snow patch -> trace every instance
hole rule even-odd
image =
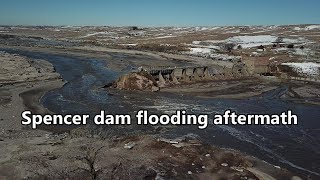
[[[304,28],[298,27],[294,27],[293,30],[298,31],[307,31],[316,29],[320,29],[320,25],[309,25],[311,26],[307,26]]]
[[[299,27],[298,27],[294,27],[294,29],[292,30],[299,31],[303,29]]]
[[[298,55],[303,56],[314,55],[315,53],[315,52],[308,48],[301,49],[299,48],[291,49],[284,47],[280,48],[275,49],[276,52],[281,52],[286,51],[290,54]]]
[[[98,35],[113,35],[116,33],[110,32],[96,32],[94,33],[90,33],[84,36],[81,36],[84,38]]]
[[[209,48],[190,48],[190,54],[196,54],[194,55],[205,54],[210,54],[211,53],[211,49]]]
[[[282,41],[285,43],[289,44],[292,43],[290,44],[299,43],[306,43],[309,41],[304,38],[300,37],[297,39],[285,38],[284,37]]]
[[[226,39],[226,42],[233,43],[239,45],[240,45],[244,48],[248,48],[255,47],[262,45],[270,45],[277,40],[278,37],[269,35],[259,35],[257,36],[236,36]]]
[[[193,41],[192,44],[197,45],[198,45],[202,42],[200,41]]]
[[[305,29],[307,30],[320,29],[320,25],[309,25],[311,26],[307,26]]]
[[[219,29],[222,27],[215,26],[213,27],[189,27],[188,29],[192,31],[200,31],[215,30]],[[187,28],[183,29],[186,30],[187,30]]]
[[[119,45],[126,46],[137,46],[137,44],[121,44]]]
[[[220,27],[212,27],[208,29],[212,30],[216,30],[222,28]]]
[[[201,57],[210,58],[216,60],[227,61],[231,61],[235,59],[241,59],[241,56],[233,56],[226,54],[222,54],[214,53],[214,50],[210,48],[204,47],[193,47],[195,48],[190,48],[190,50],[189,54],[194,55]]]
[[[241,60],[241,56],[233,56],[226,54],[210,54],[210,58],[218,60],[226,61]]]
[[[306,56],[310,55],[314,55],[314,52],[310,50],[312,49],[310,49],[304,48],[306,49],[295,49],[295,50],[294,54],[297,55]]]
[[[161,39],[166,38],[177,37],[173,35],[166,35],[168,36],[163,36],[155,37],[155,39]]]
[[[305,62],[303,63],[282,63],[282,65],[286,65],[293,68],[294,71],[300,74],[304,75],[315,76],[319,76],[320,72],[320,64],[311,62]]]
[[[235,30],[231,31],[226,31],[226,33],[240,33],[242,31],[238,30]]]
[[[278,39],[278,37],[277,36],[267,35],[258,35],[256,36],[236,36],[229,38],[224,41],[227,43],[233,43],[237,45],[241,45],[243,49],[244,48],[249,48],[256,47],[261,45],[266,46],[274,44]],[[284,38],[282,40],[283,43],[291,44],[292,43],[306,43],[309,41],[301,37],[300,37],[296,39]]]

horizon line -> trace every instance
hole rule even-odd
[[[312,25],[320,25],[320,23],[304,23],[300,24],[298,23],[296,24],[263,24],[265,25],[260,24],[244,25],[246,24],[240,25],[196,25],[49,25],[41,24],[43,25],[21,24],[0,24],[0,27],[11,27],[20,26],[24,27],[28,26],[33,27],[39,26],[38,27],[82,27],[136,27],[145,28],[168,27],[228,27],[232,26],[236,27],[249,26],[292,26],[297,25],[301,26]]]

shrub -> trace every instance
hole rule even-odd
[[[292,48],[290,49],[294,48],[294,45],[293,44],[289,44],[287,47],[288,48]]]
[[[140,29],[136,26],[134,26],[130,28],[132,29],[130,30],[138,30]]]
[[[232,43],[226,43],[228,44],[224,44],[223,49],[229,52],[231,52],[234,48],[236,45]]]

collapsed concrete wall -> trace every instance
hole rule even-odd
[[[205,66],[201,66],[199,67],[153,67],[145,68],[141,67],[138,72],[133,72],[123,76],[113,83],[113,87],[120,89],[131,90],[156,91],[160,90],[161,87],[165,87],[172,86],[179,84],[185,84],[201,82],[205,82],[217,80],[226,80],[237,79],[248,75],[248,73],[243,66],[239,67],[237,66],[231,69],[229,68],[224,68],[219,71],[215,71],[215,73],[210,73],[209,67]]]

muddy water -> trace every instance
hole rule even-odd
[[[111,132],[118,134],[138,133],[157,133],[162,136],[174,138],[186,135],[196,136],[207,143],[218,145],[222,147],[236,149],[272,163],[306,175],[311,174],[319,176],[320,170],[320,110],[319,106],[300,104],[280,99],[278,97],[288,89],[284,86],[260,96],[242,100],[214,99],[197,98],[179,95],[163,93],[120,92],[114,93],[110,93],[101,87],[111,82],[124,72],[115,72],[108,68],[108,61],[104,61],[95,59],[85,59],[42,53],[36,53],[21,51],[5,50],[34,58],[45,59],[52,63],[56,69],[67,82],[62,88],[54,91],[48,92],[41,100],[44,106],[55,113],[68,114],[80,113],[81,114],[96,114],[102,109],[109,113],[116,114],[127,113],[132,114],[141,109],[147,109],[155,113],[172,113],[178,110],[184,109],[191,113],[202,113],[211,114],[222,113],[227,109],[235,110],[237,113],[252,114],[269,114],[280,113],[289,109],[299,116],[299,126],[218,126],[210,125],[206,130],[199,130],[194,126],[185,126],[179,127],[167,126],[159,128],[133,125],[129,126],[112,126],[94,127],[102,131]],[[113,58],[117,58],[117,54],[111,55]],[[130,58],[129,55],[124,58]]]

